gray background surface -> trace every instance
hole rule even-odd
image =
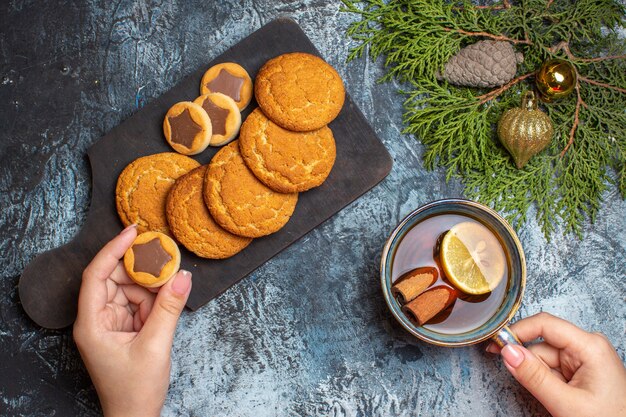
[[[279,16],[294,17],[322,54],[341,74],[348,90],[394,158],[394,169],[384,182],[200,310],[183,314],[174,344],[171,384],[163,414],[167,416],[271,416],[276,415],[389,416],[546,416],[543,408],[514,381],[499,360],[484,353],[480,347],[444,349],[418,342],[396,324],[386,308],[378,286],[378,265],[384,240],[397,222],[415,207],[438,198],[461,196],[461,187],[456,181],[446,185],[442,171],[426,172],[421,162],[422,147],[417,140],[401,134],[402,97],[396,93],[400,85],[374,83],[383,73],[382,63],[363,60],[345,63],[351,41],[344,36],[347,26],[356,17],[339,12],[337,1],[182,1],[54,2],[13,0],[0,4],[0,351],[0,415],[100,415],[97,397],[71,339],[71,331],[44,331],[28,321],[18,301],[17,284],[22,269],[36,254],[70,241],[83,224],[90,200],[90,174],[85,152],[97,139],[186,76],[259,27]],[[584,241],[558,234],[548,243],[533,220],[519,230],[528,263],[528,288],[518,317],[546,310],[591,330],[604,332],[625,358],[626,288],[626,204],[614,190],[608,193],[595,225],[586,224]]]

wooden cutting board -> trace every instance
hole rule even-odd
[[[115,189],[118,176],[125,166],[139,157],[161,152],[172,151],[163,138],[162,121],[168,109],[176,102],[195,99],[199,94],[199,83],[204,72],[212,65],[228,61],[237,62],[247,69],[253,79],[260,68],[267,60],[284,53],[299,51],[320,55],[308,38],[293,20],[280,18],[264,26],[201,68],[108,133],[88,150],[92,173],[92,200],[87,219],[83,228],[73,241],[63,246],[38,255],[23,271],[19,284],[20,299],[27,314],[40,326],[48,328],[63,328],[73,323],[76,313],[77,300],[82,271],[101,247],[123,229],[115,208]],[[336,163],[326,182],[320,187],[301,194],[294,214],[286,226],[275,234],[255,240],[242,252],[227,260],[208,260],[200,258],[181,248],[182,258],[181,267],[193,273],[193,288],[186,306],[194,311],[216,297],[308,232],[329,218],[381,181],[390,171],[392,164],[389,154],[348,94],[340,114],[330,125],[336,139],[337,151]],[[194,158],[203,164],[208,163],[218,149],[210,148]],[[257,105],[254,99],[242,115],[244,119]]]

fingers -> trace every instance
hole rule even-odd
[[[127,274],[124,266],[122,262],[118,262],[118,263],[113,272],[110,274],[109,279],[106,279],[107,295],[107,302],[112,302],[117,292],[119,287],[123,285],[134,285],[135,283],[129,278]]]
[[[490,341],[485,349],[486,352],[494,354],[500,354],[501,349],[496,343],[492,341],[491,343]]]
[[[555,369],[559,369],[561,365],[560,360],[560,350],[544,342],[540,342],[529,346],[526,348],[529,350],[542,361],[550,368]],[[496,343],[491,342],[486,349],[487,352],[495,354],[500,354],[502,349],[495,344]]]
[[[78,314],[88,314],[99,311],[106,305],[108,293],[107,292],[106,280],[111,275],[118,265],[125,252],[131,245],[136,236],[136,227],[133,225],[125,229],[116,237],[105,245],[86,268],[83,273],[83,278],[79,295],[78,308]]]
[[[135,327],[140,324],[139,328],[133,329],[136,331],[140,330],[143,325],[146,321],[153,307],[156,296],[145,288],[135,284],[131,284],[129,285],[124,285],[120,286],[129,302],[136,307],[133,307],[135,319]]]
[[[529,350],[536,356],[542,360],[548,367],[553,368],[560,368],[560,357],[559,350],[548,344],[548,343],[543,342],[541,343],[534,344],[526,348]]]
[[[576,346],[583,346],[589,334],[572,324],[564,320],[547,313],[541,313],[518,321],[509,327],[518,337],[522,342],[528,342],[540,337],[553,346],[560,349]]]
[[[522,346],[514,345],[507,345],[500,351],[506,367],[518,382],[526,388],[531,394],[541,402],[552,415],[568,415],[569,409],[578,395],[577,389],[569,386],[536,356],[530,351]]]
[[[565,383],[569,382],[561,372],[559,369],[551,369],[552,374]]]
[[[111,280],[120,285],[132,284],[135,282],[130,279],[122,262],[119,262],[115,269],[110,275]]]
[[[159,290],[151,311],[138,337],[140,343],[155,351],[160,351],[166,349],[169,353],[173,340],[174,334],[179,317],[185,305],[191,289],[191,272],[181,270]]]

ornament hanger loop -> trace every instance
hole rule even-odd
[[[535,97],[535,95],[533,91],[526,91],[523,96],[521,108],[526,110],[529,111],[533,110],[537,110],[538,106],[537,101]]]

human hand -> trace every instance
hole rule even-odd
[[[531,345],[527,348],[520,346],[508,345],[501,349],[493,343],[488,346],[487,351],[493,353],[500,353],[508,370],[554,417],[587,417],[602,416],[611,417],[626,416],[626,370],[615,350],[607,338],[599,333],[589,333],[566,321],[546,313],[541,313],[521,320],[510,326],[511,330],[525,343],[541,337],[544,341]]]
[[[168,388],[171,362],[170,357],[172,342],[178,319],[188,297],[191,287],[191,273],[182,270],[155,293],[132,282],[126,273],[121,259],[136,237],[136,227],[130,226],[103,247],[84,271],[78,302],[78,311],[73,334],[78,348],[97,391],[105,416],[159,416]]]

